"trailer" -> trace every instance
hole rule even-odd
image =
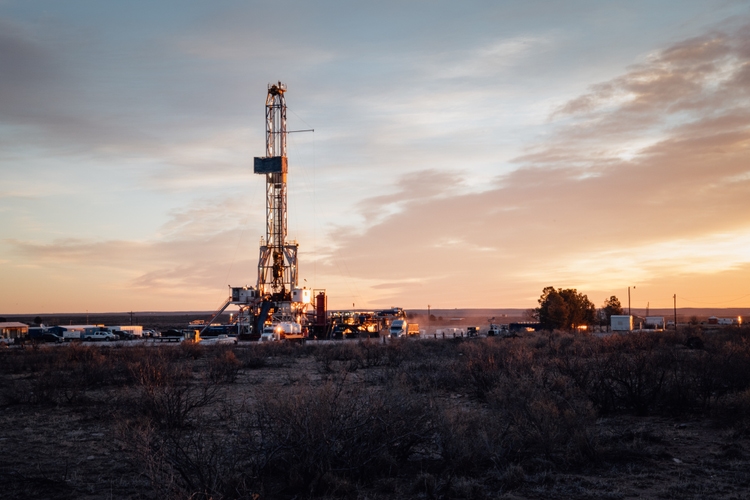
[[[440,336],[444,338],[452,337],[453,338],[459,337],[463,337],[465,332],[462,328],[454,327],[448,327],[450,328],[438,329],[436,331],[436,336]]]
[[[0,343],[5,344],[20,342],[28,336],[28,331],[29,327],[25,323],[17,322],[0,322]]]
[[[143,326],[129,325],[123,325],[121,326],[111,326],[110,329],[114,331],[117,331],[129,333],[131,337],[139,338],[143,338]]]
[[[665,329],[666,325],[664,317],[648,316],[645,319],[644,325],[645,329],[649,329],[659,331]]]
[[[611,315],[611,331],[633,331],[633,315]]]
[[[60,327],[64,329],[62,333],[64,341],[80,341],[86,336],[98,332],[103,325],[66,325]]]
[[[290,322],[280,322],[275,327],[275,332],[278,336],[277,339],[282,340],[303,342],[306,338],[302,330],[302,327],[300,323]]]

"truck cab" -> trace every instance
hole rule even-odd
[[[275,336],[275,330],[274,326],[270,325],[265,325],[259,339],[260,342],[274,341],[279,340]]]
[[[402,319],[397,319],[392,322],[390,328],[389,333],[390,331],[390,336],[394,338],[398,338],[406,335],[408,330],[407,321]]]

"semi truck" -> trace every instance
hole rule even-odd
[[[260,341],[278,341],[282,340],[295,341],[304,341],[306,337],[303,331],[300,323],[286,322],[281,322],[274,325],[266,325],[261,336]]]
[[[400,319],[392,321],[390,328],[390,337],[396,338],[404,336],[419,335],[419,325],[415,323],[408,323],[407,320]]]

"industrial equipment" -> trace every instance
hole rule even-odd
[[[254,158],[254,173],[266,177],[266,230],[260,244],[256,287],[230,287],[230,296],[203,329],[202,334],[229,305],[235,305],[239,307],[235,325],[237,333],[259,337],[266,323],[277,324],[299,324],[303,334],[310,330],[324,334],[326,330],[326,298],[324,290],[314,290],[298,287],[298,261],[297,257],[299,245],[296,241],[287,241],[287,178],[288,170],[287,147],[287,109],[285,99],[286,85],[279,82],[269,85],[266,100],[266,156]]]

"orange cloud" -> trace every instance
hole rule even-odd
[[[460,191],[461,174],[426,172],[405,176],[395,192],[366,200],[361,205],[367,220],[375,223],[365,231],[336,231],[338,253],[347,257],[358,278],[383,282],[371,292],[381,304],[444,300],[447,306],[524,306],[547,283],[581,288],[583,283],[604,296],[636,279],[641,283],[658,283],[688,275],[697,283],[733,269],[747,275],[750,252],[733,248],[750,238],[750,110],[748,91],[750,29],[746,28],[732,34],[714,33],[677,43],[611,81],[593,86],[590,92],[568,103],[552,116],[558,127],[549,139],[514,160],[520,168],[496,179],[495,185],[477,194]],[[741,282],[733,278],[726,286],[735,291]],[[712,254],[712,245],[724,249]]]

